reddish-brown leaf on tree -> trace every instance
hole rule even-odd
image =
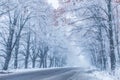
[[[115,2],[120,3],[120,0],[115,0]]]

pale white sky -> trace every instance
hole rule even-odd
[[[57,0],[47,0],[49,4],[51,4],[55,10],[56,9],[59,7],[59,1]]]

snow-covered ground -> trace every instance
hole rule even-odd
[[[92,76],[100,80],[120,80],[120,68],[119,67],[118,68],[116,68],[116,70],[114,72],[111,72],[111,71],[100,71],[100,70],[93,70],[93,71],[90,71],[90,70],[88,71],[89,75]],[[90,71],[90,72],[89,71]]]
[[[90,68],[88,69],[76,67],[67,67],[65,68],[57,68],[41,69],[28,69],[24,70],[26,69],[18,70],[12,70],[4,73],[7,73],[5,74],[0,74],[0,80],[120,80],[119,78],[115,76],[111,76],[108,72],[100,71],[99,70]],[[117,74],[114,74],[118,76],[119,75],[117,71]],[[7,72],[12,72],[10,73]]]
[[[94,71],[94,72],[89,74],[89,75],[94,77],[98,79],[99,80],[119,80],[117,79],[116,78],[116,77],[111,75],[107,72],[101,71]]]

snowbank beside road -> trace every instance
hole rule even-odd
[[[115,77],[111,76],[109,73],[105,72],[102,72],[96,71],[91,74],[88,75],[90,75],[97,78],[97,79],[102,80],[115,80]]]
[[[95,71],[89,74],[90,75],[97,78],[97,79],[102,80],[120,80],[120,68],[118,69],[117,70],[116,68],[115,73],[113,73],[105,71]]]

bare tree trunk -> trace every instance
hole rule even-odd
[[[50,57],[49,61],[50,59],[50,62],[49,67],[53,67],[54,63],[54,57]]]
[[[109,28],[108,32],[109,30],[109,34],[110,48],[110,56],[111,66],[111,70],[115,70],[116,62],[115,54],[114,50],[114,46],[113,35],[113,30],[112,17],[112,3],[111,5],[112,1],[113,0],[108,0],[107,9],[108,7],[108,20]]]
[[[28,68],[28,62],[30,54],[30,33],[29,31],[27,38],[27,47],[25,59],[25,68]]]
[[[101,61],[101,69],[104,70],[106,69],[106,63],[107,61],[105,53],[104,45],[102,33],[102,27],[101,26],[97,27],[99,28],[99,32],[100,42],[100,49]]]
[[[18,67],[18,59],[19,47],[20,36],[19,36],[16,42],[15,51],[15,57],[14,64],[14,68],[17,69]],[[17,35],[16,34],[16,36],[17,36]]]
[[[36,60],[34,58],[32,61],[32,68],[35,68]]]
[[[44,62],[43,58],[40,58],[40,64],[39,68],[45,68],[43,66]]]
[[[14,33],[14,25],[11,25],[13,23],[10,22],[10,27],[8,40],[7,40],[6,53],[5,62],[4,63],[3,70],[7,70],[8,68],[11,57],[12,51],[12,46]]]

